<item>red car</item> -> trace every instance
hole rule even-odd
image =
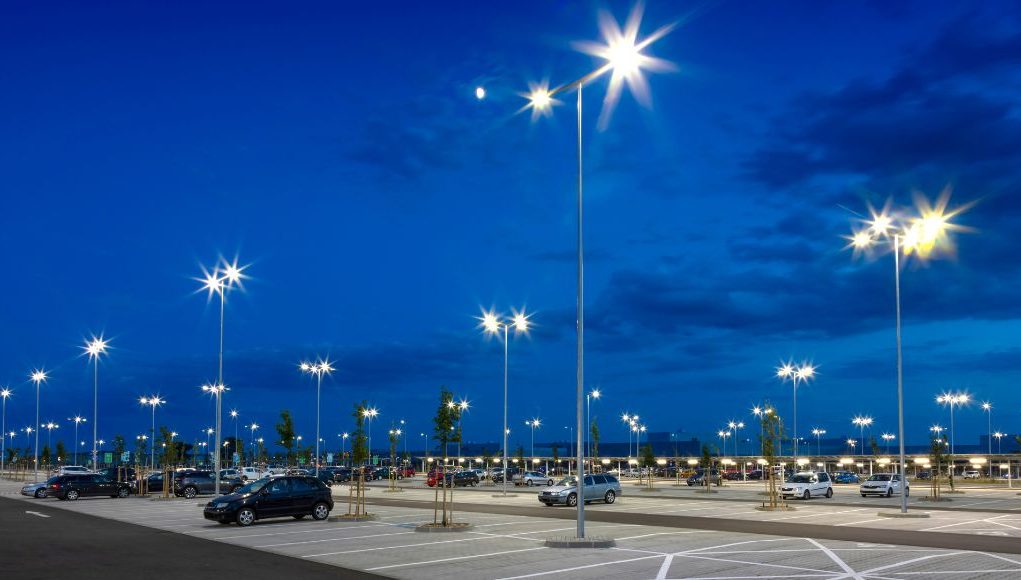
[[[411,467],[405,467],[401,472],[404,478],[406,478],[415,477],[416,473],[415,469]]]
[[[441,482],[442,477],[442,473],[438,471],[433,470],[428,473],[426,482],[429,487],[434,487]]]

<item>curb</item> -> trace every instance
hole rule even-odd
[[[544,542],[544,546],[548,548],[562,548],[566,549],[581,548],[587,548],[594,549],[615,547],[615,540],[608,538],[585,538],[563,537],[556,537],[554,538],[547,538]]]

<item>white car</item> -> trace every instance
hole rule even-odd
[[[807,500],[814,496],[824,496],[828,498],[833,497],[832,481],[827,472],[798,472],[793,475],[784,482],[780,488],[780,493],[783,498],[788,498],[795,497]]]
[[[51,475],[55,476],[68,475],[79,475],[92,474],[93,472],[87,468],[82,466],[63,466],[51,471]]]
[[[255,467],[242,467],[239,471],[239,475],[243,481],[254,481],[262,478],[264,474],[263,470]]]
[[[977,470],[966,470],[963,474],[963,479],[978,479],[981,477],[981,473]]]
[[[860,495],[865,498],[868,495],[880,495],[890,497],[901,492],[901,474],[894,474],[885,473],[881,474],[874,474],[871,476],[860,485]],[[910,495],[910,484],[909,482],[904,485],[904,495]]]

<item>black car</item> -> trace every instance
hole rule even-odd
[[[339,467],[332,472],[333,482],[338,483],[349,482],[352,478],[352,469],[347,467]]]
[[[480,481],[479,475],[473,471],[462,470],[464,471],[450,472],[446,473],[445,477],[447,481],[447,486],[476,486]]]
[[[215,494],[215,473],[211,471],[189,471],[174,474],[174,480],[173,491],[175,495],[191,499],[200,494]],[[220,477],[220,492],[225,493],[232,493],[243,486],[244,482],[238,477]]]
[[[259,519],[291,516],[298,520],[310,515],[316,520],[326,520],[334,505],[329,487],[318,478],[305,476],[285,476],[257,480],[242,487],[231,494],[213,499],[204,507],[204,518],[224,524],[236,522],[240,526],[249,526]]]
[[[68,475],[56,477],[47,487],[46,496],[55,497],[61,500],[76,500],[80,497],[95,496],[102,496],[118,498],[128,497],[130,493],[130,487],[127,483],[114,480],[98,474],[84,474],[80,475]]]

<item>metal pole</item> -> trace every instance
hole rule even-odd
[[[900,473],[902,480],[902,488],[906,480],[905,436],[904,421],[903,373],[901,318],[900,281],[899,259],[900,249],[900,235],[895,233],[894,240],[895,286],[896,312],[896,343],[897,377],[899,455]],[[907,513],[908,507],[908,496],[902,489],[901,498],[901,513]]]
[[[584,254],[583,237],[583,168],[582,145],[582,92],[583,84],[577,86],[577,151],[578,155],[577,206],[577,367],[576,405],[577,425],[580,434],[581,433],[583,417],[584,350],[584,296],[583,292],[584,272],[583,258]],[[577,507],[577,538],[581,539],[585,538],[584,525],[584,449],[579,436],[577,447],[578,468],[577,487],[578,496]]]
[[[798,454],[797,425],[797,401],[796,397],[797,391],[797,376],[794,377],[793,384],[793,423],[794,445],[793,445],[795,461]]]
[[[155,412],[156,406],[154,403],[152,406],[152,417],[151,430],[152,434],[151,451],[151,462],[150,469],[155,470],[154,458],[155,446]]]
[[[92,451],[93,471],[97,471],[98,465],[98,450],[97,446],[98,418],[98,365],[99,355],[97,352],[94,362],[94,404],[93,427],[93,442]]]
[[[4,463],[6,454],[6,450],[5,448],[7,435],[6,428],[6,403],[7,397],[3,397],[2,408],[2,426],[0,426],[0,475],[2,475],[4,468]]]
[[[40,381],[36,381],[36,411],[35,440],[34,473],[34,478],[38,481],[38,462],[39,440],[39,417],[40,395]]]
[[[316,420],[317,418],[316,427],[316,455],[315,476],[318,477],[319,473],[320,442],[320,407],[321,385],[322,372],[317,372],[317,405]]]
[[[504,353],[505,357],[504,372],[504,402],[503,425],[503,442],[502,483],[503,495],[506,496],[507,492],[508,464],[508,454],[507,450],[508,440],[508,369],[509,347],[509,326],[504,322]]]
[[[221,444],[220,446],[221,431],[222,395],[224,390],[223,375],[223,352],[225,297],[226,288],[221,284],[219,293],[221,298],[220,319],[219,351],[218,366],[218,379],[216,403],[215,440],[214,465],[215,495],[220,495],[220,460]]]

